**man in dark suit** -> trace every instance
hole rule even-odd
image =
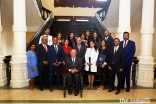
[[[56,72],[57,78],[57,88],[60,90],[62,90],[60,82],[61,78],[60,79],[61,75],[62,64],[64,56],[64,52],[61,45],[57,45],[58,42],[57,37],[53,37],[53,46],[52,44],[49,48],[48,55],[49,64],[50,68],[50,80],[49,78],[50,86],[50,90],[52,93],[53,89],[53,81],[55,72]]]
[[[66,74],[68,82],[68,92],[71,96],[72,92],[71,88],[72,84],[72,79],[74,79],[76,87],[75,94],[75,96],[77,96],[79,92],[79,89],[78,89],[80,74],[78,73],[81,73],[82,67],[82,63],[80,58],[78,57],[76,57],[76,50],[74,49],[72,49],[70,53],[71,55],[72,56],[67,58],[65,64],[66,62],[65,67],[66,65],[67,74]]]
[[[79,57],[80,58],[83,65],[82,70],[84,67],[85,59],[86,47],[81,45],[81,38],[79,36],[76,40],[77,45],[76,45],[72,48],[75,49],[77,52],[76,57]]]
[[[106,40],[107,44],[107,47],[110,48],[114,46],[113,41],[112,35],[111,37],[110,34],[108,30],[105,30],[104,33],[104,37],[102,39]]]
[[[116,90],[117,90],[115,94],[119,94],[120,92],[120,91],[122,84],[122,75],[125,65],[125,51],[120,45],[119,47],[120,40],[117,38],[115,38],[114,41],[114,47],[110,48],[110,58],[108,67],[110,71],[111,70],[110,74],[111,74],[110,89],[107,91],[110,92],[114,91],[114,86],[115,74],[117,74],[118,82],[118,84]]]
[[[126,80],[126,92],[129,92],[130,90],[130,74],[132,62],[132,59],[135,53],[136,47],[135,46],[135,42],[134,42],[130,40],[129,39],[129,33],[128,32],[124,32],[123,35],[123,39],[125,40],[120,42],[120,46],[124,48],[126,53],[126,60],[125,67],[123,72],[123,76],[122,80],[123,78],[122,84],[122,88],[124,88],[125,82],[125,78]]]
[[[36,54],[38,62],[37,65],[38,65],[39,75],[39,88],[42,92],[43,91],[43,87],[47,87],[48,85],[49,71],[48,62],[49,64],[47,55],[48,49],[48,45],[46,44],[47,42],[47,40],[45,36],[44,35],[41,39],[42,43],[37,46],[36,50]]]

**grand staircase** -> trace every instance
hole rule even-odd
[[[95,13],[95,16],[93,21],[84,22],[80,21],[54,21],[53,16],[53,15],[52,11],[49,10],[42,6],[41,0],[36,0],[41,14],[44,21],[45,19],[45,21],[42,25],[30,40],[27,44],[27,50],[28,48],[31,43],[35,43],[37,45],[39,41],[40,35],[41,37],[44,33],[44,31],[46,28],[50,28],[51,29],[51,33],[49,33],[53,36],[56,36],[58,32],[60,32],[62,33],[64,38],[68,36],[68,35],[71,31],[74,32],[76,37],[78,37],[80,34],[85,33],[86,30],[89,30],[92,35],[95,30],[98,33],[99,37],[103,37],[104,30],[106,29],[103,24],[102,22],[105,18],[110,4],[111,0],[107,0],[107,2],[104,8],[100,10]]]
[[[89,30],[91,34],[95,31],[97,30],[95,30],[95,26],[94,22],[90,22],[86,21],[88,22],[84,21],[86,22],[78,21],[53,21],[53,23],[51,27],[51,34],[53,35],[57,35],[58,32],[61,32],[63,34],[63,38],[68,37],[68,36],[70,32],[74,32],[75,36],[78,37],[83,33],[85,33],[86,30]]]

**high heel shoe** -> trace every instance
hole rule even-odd
[[[91,87],[90,83],[87,87],[87,89],[90,89]]]
[[[100,90],[104,90],[104,86],[101,86]]]
[[[99,91],[101,88],[101,84],[98,88]]]
[[[92,83],[90,88],[93,89],[93,85]]]

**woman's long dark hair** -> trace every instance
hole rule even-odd
[[[96,31],[94,31],[93,35],[94,35],[95,32],[97,35],[96,40],[94,40],[94,36],[93,36],[93,40],[97,42],[99,41],[99,37]]]
[[[100,45],[101,50],[102,49],[102,45],[101,44],[103,40],[105,43],[105,47],[107,47],[107,41],[104,39],[102,39]]]
[[[68,40],[68,46],[69,44],[69,39],[67,38],[65,38],[63,44],[64,45],[65,45],[65,41]]]
[[[32,43],[30,44],[28,49],[31,50],[31,46],[34,45],[35,45],[35,49],[36,49],[36,44],[34,43]],[[34,50],[34,51],[35,51],[36,50]]]
[[[89,47],[90,47],[90,43],[93,42],[94,44],[94,48],[97,52],[97,47],[94,41],[91,40],[89,43]]]
[[[59,32],[58,31],[57,38],[60,33],[61,36],[61,41],[62,39],[62,34],[63,33]]]
[[[86,37],[84,33],[83,32],[80,36],[80,39],[82,35],[84,35],[84,39],[85,41]]]
[[[70,41],[70,34],[73,33],[74,36],[73,39],[75,39],[75,34],[74,33],[75,32],[70,32],[68,36],[68,40]]]

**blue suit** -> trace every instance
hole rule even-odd
[[[125,48],[124,48],[126,52],[126,62],[125,67],[123,73],[123,81],[122,86],[124,89],[125,81],[125,77],[126,79],[126,83],[127,89],[130,89],[130,72],[132,63],[132,59],[134,55],[136,50],[135,44],[136,43],[130,40],[129,39]],[[124,41],[121,41],[120,44],[121,47],[125,46],[124,45]]]
[[[58,66],[54,66],[53,63],[57,63],[56,62],[57,59],[57,62],[62,62],[61,63],[63,62],[64,55],[64,52],[62,48],[62,46],[58,45],[57,46],[57,53],[54,47],[54,45],[53,45],[49,47],[48,52],[49,68],[50,66],[49,70],[50,68],[50,77],[49,81],[50,83],[50,87],[53,87],[53,80],[55,72],[56,70],[57,78],[57,86],[60,86],[61,74],[62,64],[61,64]]]

